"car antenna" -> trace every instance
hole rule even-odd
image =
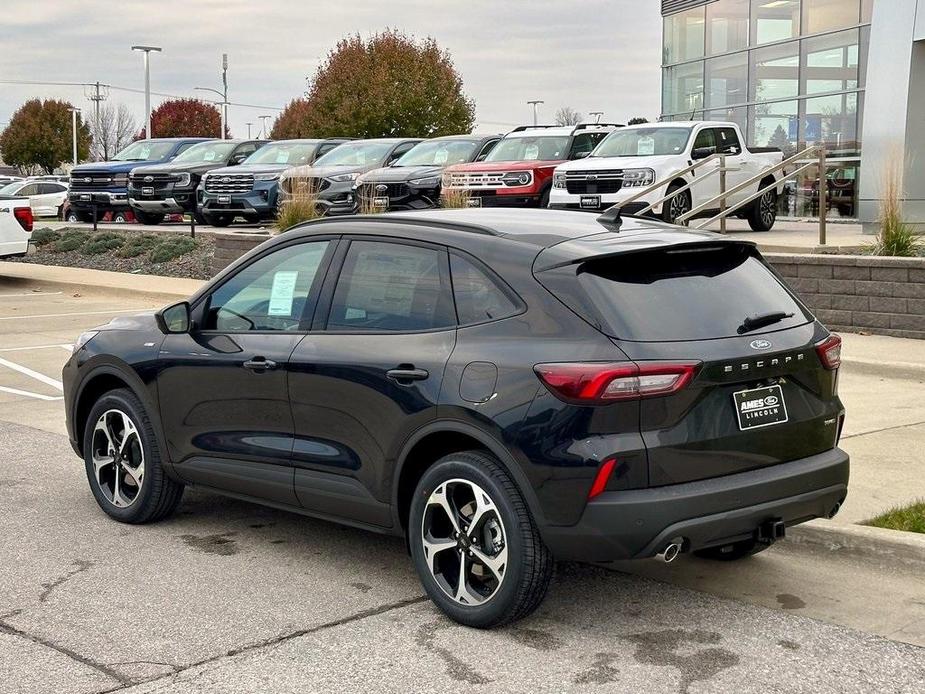
[[[618,232],[622,223],[620,205],[616,204],[604,210],[602,214],[597,217],[598,222],[614,231]]]

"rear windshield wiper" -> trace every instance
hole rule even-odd
[[[737,329],[738,334],[743,334],[759,328],[773,324],[794,316],[794,312],[774,311],[747,317],[746,317],[741,325]]]

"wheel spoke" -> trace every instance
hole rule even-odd
[[[461,603],[475,605],[484,602],[485,598],[473,591],[469,585],[467,578],[469,569],[471,568],[471,562],[468,562],[465,552],[460,551],[460,565],[458,582],[454,598]]]
[[[122,471],[117,464],[113,480],[112,500],[114,505],[118,507],[124,507],[128,505],[127,500],[121,495],[121,483]]]
[[[128,464],[123,464],[121,468],[133,481],[138,489],[141,487],[144,474],[144,469],[143,462],[136,467],[133,467]]]
[[[119,453],[124,455],[125,447],[132,438],[138,438],[138,432],[130,418],[124,413],[120,412],[123,426],[123,436],[119,446]]]
[[[453,527],[454,532],[459,533],[460,529],[456,513],[446,495],[447,488],[447,484],[445,483],[433,491],[428,503],[429,506],[436,506],[442,509],[445,513]]]
[[[494,504],[488,496],[481,489],[474,485],[470,485],[474,496],[475,504],[475,510],[469,522],[467,531],[470,535],[476,532],[480,523],[488,513],[493,512],[497,515],[497,510]]]
[[[504,572],[506,568],[507,556],[507,548],[505,545],[496,556],[489,556],[476,547],[472,547],[471,550],[478,562],[490,570],[494,575],[499,584],[502,581]]]
[[[108,445],[107,450],[108,453],[114,453],[116,449],[116,445],[106,419],[106,415],[103,415],[97,423],[94,429],[94,439],[97,432],[101,433],[105,436]]]
[[[423,539],[423,546],[426,560],[427,558],[428,567],[432,574],[436,575],[435,560],[437,554],[443,551],[456,548],[457,542],[452,539],[432,539],[425,535]]]
[[[110,465],[114,464],[115,460],[113,456],[96,456],[94,455],[92,459],[95,474],[98,484],[100,481],[100,474],[102,469]]]

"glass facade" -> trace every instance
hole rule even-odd
[[[723,120],[738,123],[750,145],[780,147],[788,156],[817,143],[825,146],[833,167],[828,171],[829,209],[833,215],[856,216],[857,181],[861,160],[861,122],[867,50],[872,0],[707,0],[698,6],[663,17],[662,120]],[[800,180],[791,183],[781,201],[783,215],[810,216],[818,215],[818,173],[811,170]]]

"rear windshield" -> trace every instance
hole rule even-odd
[[[577,278],[582,290],[599,316],[604,331],[615,337],[632,341],[674,341],[708,339],[778,330],[806,323],[810,318],[749,246],[732,245],[707,249],[677,249],[648,253],[632,254],[587,262],[580,267]]]

